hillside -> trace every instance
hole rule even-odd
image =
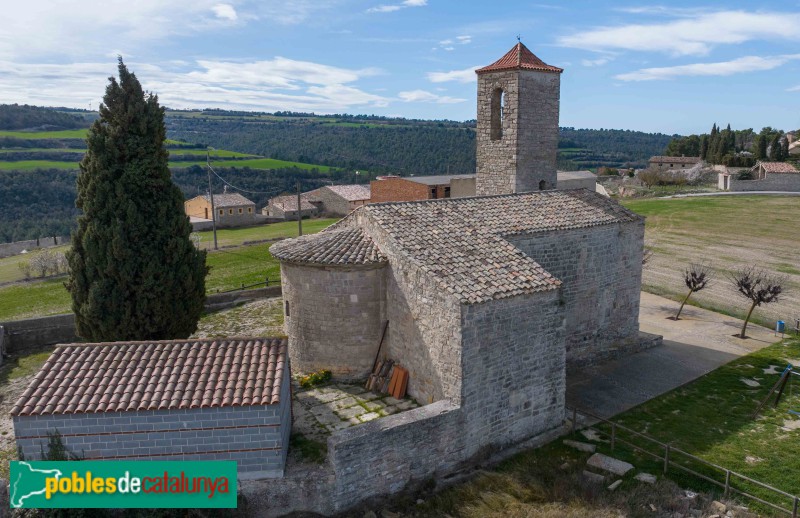
[[[55,129],[68,129],[87,128],[90,123],[83,113],[65,113],[55,108],[48,108],[26,105],[13,104],[9,105],[0,104],[0,130],[32,130]]]
[[[364,169],[380,173],[421,174],[467,173],[475,171],[475,122],[425,121],[396,118],[338,115],[320,116],[309,114],[245,114],[215,110],[202,112],[168,112],[166,121],[169,133],[173,138],[285,160],[315,163],[351,169]],[[560,128],[559,169],[584,169],[602,166],[617,167],[646,167],[649,157],[660,154],[674,136],[622,130]]]

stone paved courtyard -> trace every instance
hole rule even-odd
[[[293,410],[294,419],[293,433],[300,433],[308,439],[324,442],[332,432],[414,408],[419,405],[410,398],[399,400],[384,394],[376,394],[365,389],[362,384],[356,385],[336,383],[308,389],[302,389],[294,379],[292,388],[294,401]]]

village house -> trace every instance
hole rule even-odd
[[[201,195],[184,202],[185,212],[190,218],[198,218],[211,221],[212,214],[218,227],[230,227],[251,225],[257,223],[257,216],[255,210],[255,203],[238,193],[228,193],[227,188],[223,194],[213,194],[213,210],[211,198],[208,194]]]
[[[303,197],[317,208],[320,214],[324,214],[334,216],[344,216],[348,214],[352,211],[370,202],[370,185],[352,184],[350,185],[337,185],[325,186],[303,194]]]
[[[687,157],[683,156],[679,157],[661,156],[654,156],[649,159],[649,168],[653,170],[662,171],[684,170],[689,169],[702,162],[701,157]]]
[[[295,195],[285,195],[270,199],[267,206],[262,209],[262,215],[272,218],[278,218],[286,220],[298,220],[298,197]],[[300,213],[302,218],[306,218],[315,217],[319,212],[319,208],[307,200],[306,196],[301,195],[300,200]]]

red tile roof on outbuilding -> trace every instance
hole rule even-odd
[[[759,165],[763,167],[764,171],[767,173],[800,173],[793,164],[786,162],[770,162],[760,161],[756,167]]]
[[[275,338],[235,338],[227,339],[62,344],[58,345],[10,412],[14,416],[176,409],[278,404],[287,360],[287,340]]]
[[[497,61],[490,65],[476,70],[478,74],[487,72],[522,69],[556,73],[562,73],[564,69],[549,65],[545,63],[531,52],[531,51],[520,42],[507,53]]]

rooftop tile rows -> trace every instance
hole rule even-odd
[[[794,166],[793,164],[785,162],[760,162],[760,165],[763,166],[765,173],[800,173]]]
[[[359,228],[342,228],[338,225],[322,232],[276,243],[270,249],[270,253],[278,260],[299,263],[342,265],[360,265],[386,263],[386,258],[371,239]]]
[[[253,205],[254,203],[240,194],[236,193],[226,193],[224,194],[214,194],[213,197],[215,208],[237,206]],[[208,201],[210,201],[210,196],[207,194],[202,196]]]
[[[478,74],[495,71],[522,69],[559,73],[563,72],[563,69],[549,65],[545,63],[531,52],[524,44],[518,42],[511,50],[498,60],[492,64],[476,70]]]
[[[285,339],[269,338],[233,338],[235,339],[98,343],[92,344],[59,344],[11,411],[11,415],[36,415],[126,411],[276,404],[280,402],[280,389],[287,359],[287,344]]]

